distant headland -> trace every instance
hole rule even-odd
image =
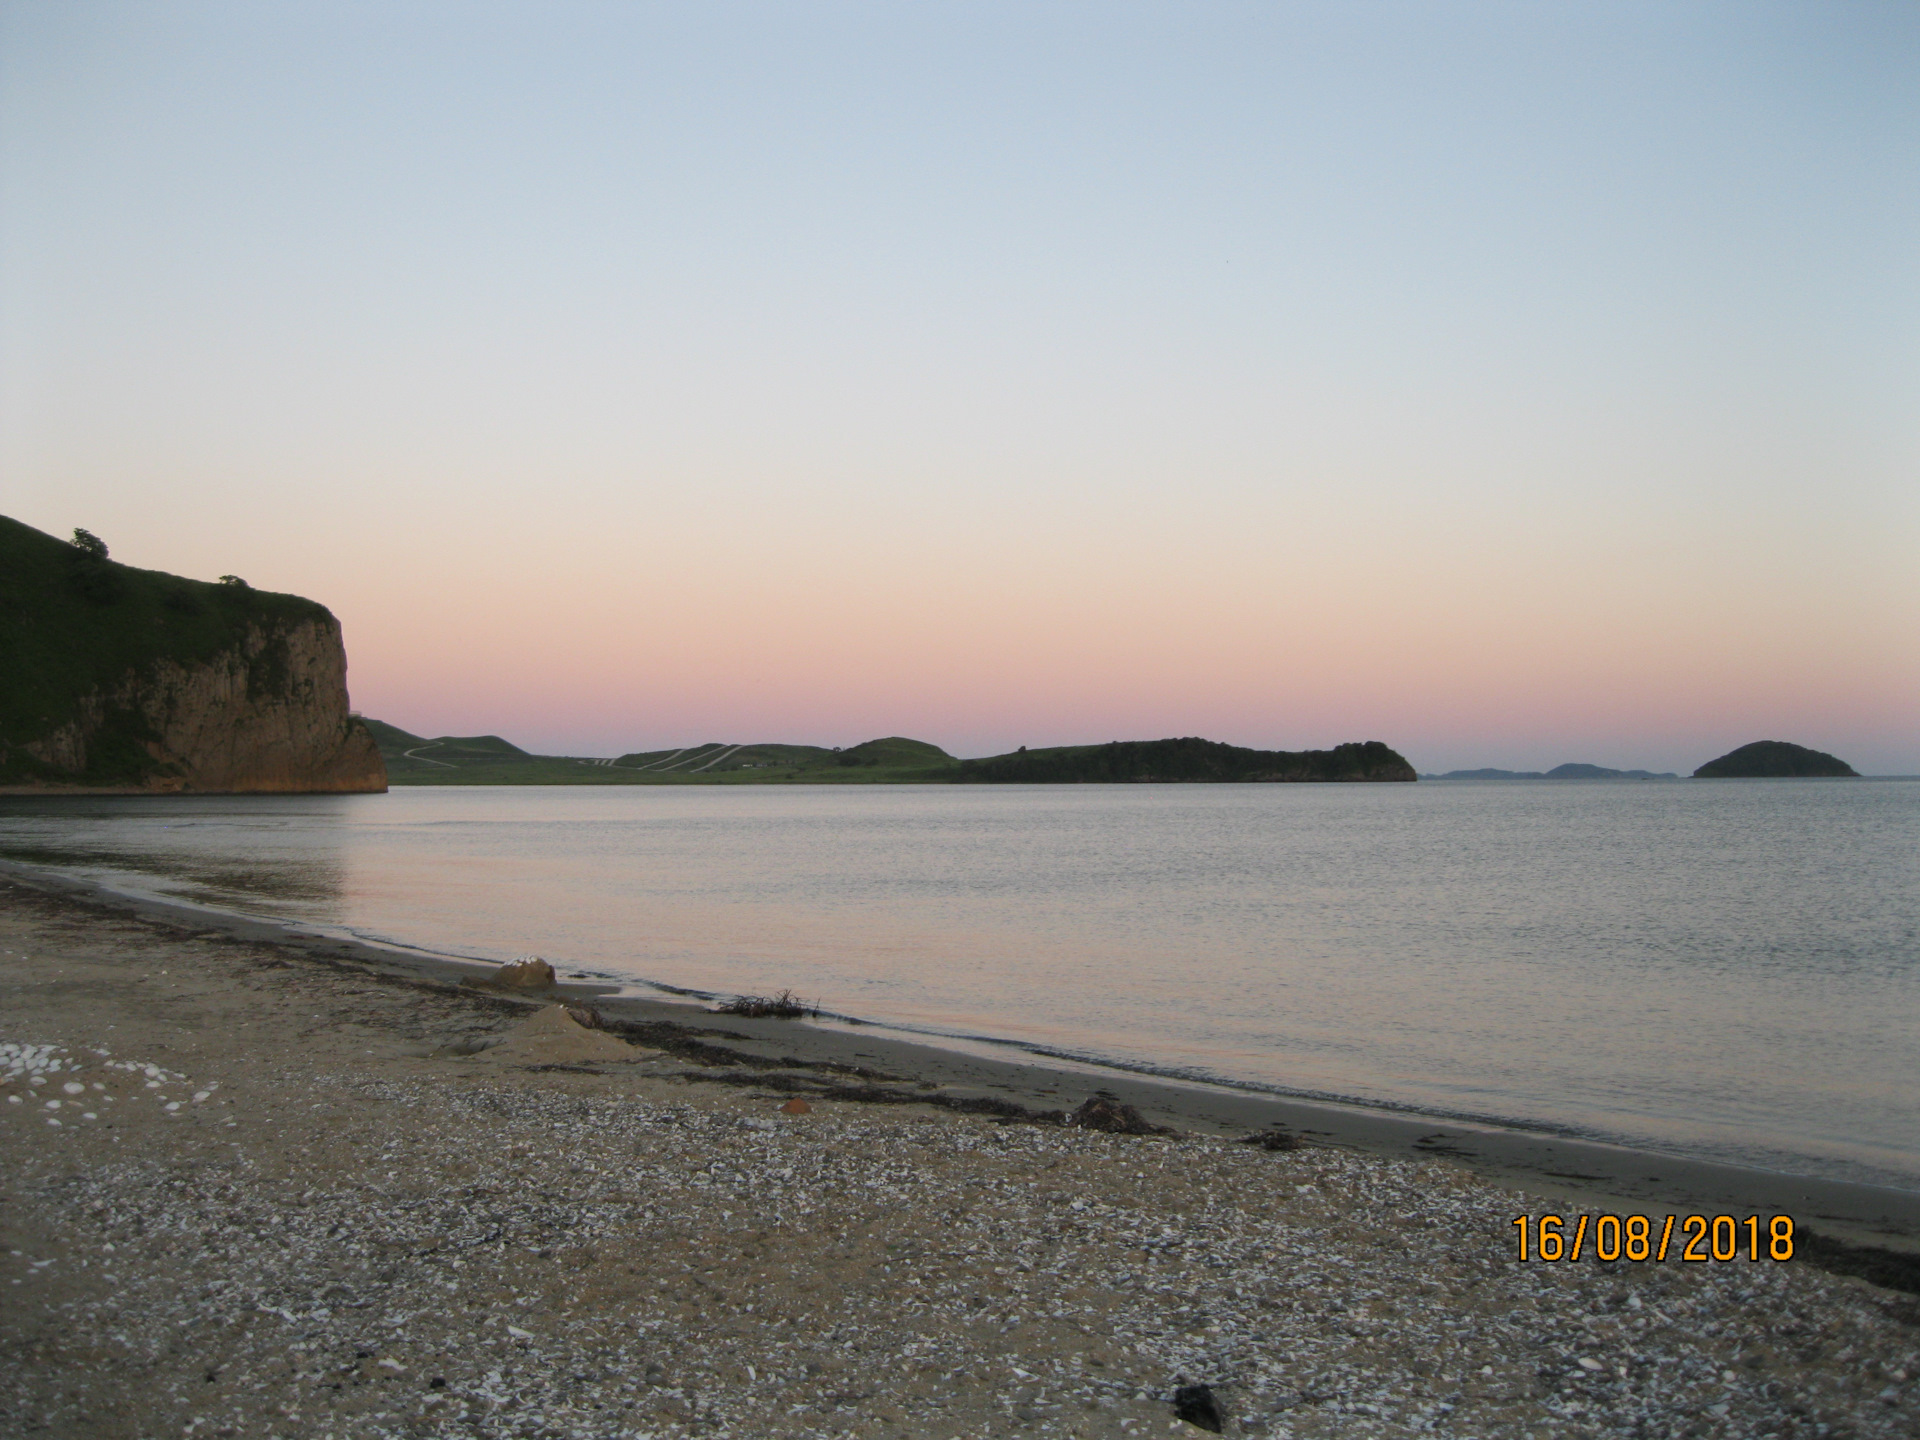
[[[1623,770],[1576,762],[1560,765],[1547,772],[1525,772],[1491,768],[1452,771],[1436,775],[1424,775],[1424,779],[1451,780],[1621,780],[1672,780],[1680,778],[1673,772],[1652,772],[1642,769]]]
[[[1785,741],[1763,740],[1744,745],[1699,767],[1694,773],[1694,778],[1858,778],[1858,773],[1847,763],[1832,755]]]
[[[534,755],[496,736],[426,738],[371,719],[366,723],[377,741],[394,785],[608,784],[1141,783],[1219,782],[1258,783],[1414,781],[1417,774],[1404,758],[1380,741],[1346,743],[1325,751],[1261,751],[1191,737],[1015,751],[981,759],[960,760],[930,742],[888,736],[843,749],[775,743],[727,744],[711,742],[681,748],[629,753],[610,759]]]

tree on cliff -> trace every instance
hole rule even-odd
[[[72,548],[68,555],[70,579],[74,589],[96,606],[113,604],[122,598],[124,588],[120,572],[122,568],[109,562],[107,545],[98,536],[83,528],[75,528],[70,544]]]

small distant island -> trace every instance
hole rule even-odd
[[[710,742],[681,748],[629,753],[610,759],[534,755],[497,736],[425,738],[377,720],[367,720],[394,785],[613,784],[1134,783],[1225,782],[1256,783],[1415,781],[1414,768],[1394,750],[1378,741],[1341,744],[1332,749],[1295,752],[1249,749],[1194,737],[1020,750],[988,758],[960,760],[932,743],[901,737],[882,737],[843,749],[775,743],[729,744]]]
[[[1619,770],[1586,763],[1573,762],[1560,765],[1547,772],[1523,772],[1492,768],[1459,770],[1421,778],[1443,780],[1672,780],[1680,778],[1673,772],[1652,772],[1642,769]]]
[[[1832,755],[1788,742],[1764,739],[1744,745],[1699,767],[1694,773],[1694,778],[1858,778],[1858,772],[1847,763]]]

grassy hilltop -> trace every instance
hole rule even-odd
[[[423,738],[379,721],[368,721],[388,767],[390,785],[634,784],[936,783],[952,779],[959,762],[934,744],[898,737],[877,739],[843,750],[784,744],[729,745],[712,742],[680,749],[626,754],[613,760],[533,755],[496,736]]]
[[[1414,770],[1399,754],[1380,742],[1341,745],[1327,751],[1260,751],[1193,738],[1052,748],[963,761],[930,743],[901,737],[883,737],[845,749],[771,743],[733,745],[711,742],[682,748],[629,753],[612,760],[532,755],[496,736],[424,738],[377,721],[367,721],[381,749],[392,785],[623,784],[656,785],[751,784],[1235,782],[1414,780]]]

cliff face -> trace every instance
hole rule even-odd
[[[238,582],[210,585],[117,565],[10,521],[0,520],[0,786],[18,792],[75,789],[220,792],[378,792],[387,789],[385,768],[371,733],[348,709],[345,652],[339,622],[323,607],[296,597],[259,593]]]
[[[384,764],[366,726],[348,713],[344,646],[339,625],[330,618],[268,629],[251,625],[238,645],[207,663],[191,666],[161,659],[148,674],[128,676],[119,685],[81,697],[78,716],[47,736],[20,747],[50,770],[52,783],[82,783],[96,767],[95,745],[122,751],[130,740],[154,762],[133,787],[159,791],[246,792],[384,792],[387,786]]]

